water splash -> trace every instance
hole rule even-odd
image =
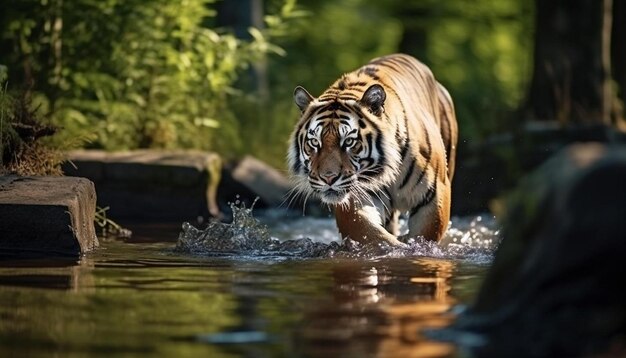
[[[233,215],[233,223],[210,222],[205,229],[201,230],[188,223],[183,223],[175,251],[197,255],[218,256],[292,257],[361,258],[431,257],[447,259],[452,258],[478,262],[490,261],[499,240],[499,234],[494,219],[484,215],[471,218],[453,218],[451,226],[441,243],[436,243],[419,238],[409,240],[405,247],[394,247],[382,243],[376,246],[365,246],[351,240],[340,241],[333,220],[316,218],[290,218],[272,213],[265,216],[270,228],[252,215],[254,203],[250,209],[238,203],[231,204]],[[274,238],[270,231],[280,236]]]

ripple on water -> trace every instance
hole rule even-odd
[[[309,258],[313,257],[374,258],[429,257],[472,261],[477,263],[490,261],[499,241],[499,232],[493,217],[482,215],[473,217],[453,218],[450,227],[441,243],[435,243],[419,237],[408,241],[406,247],[399,248],[381,244],[376,247],[367,247],[351,240],[340,241],[332,220],[307,218],[277,220],[272,227],[282,238],[272,237],[269,227],[253,216],[252,209],[243,206],[231,205],[233,212],[233,223],[210,222],[205,229],[199,229],[188,223],[183,223],[175,250],[179,252],[197,255],[216,256],[277,257]],[[328,238],[334,236],[334,240]]]

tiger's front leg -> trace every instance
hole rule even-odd
[[[368,245],[377,244],[383,242],[395,246],[404,246],[404,244],[398,240],[396,236],[388,232],[380,223],[380,218],[377,210],[375,206],[365,206],[356,204],[351,198],[348,207],[337,206],[335,209],[335,215],[338,228],[342,238],[349,238],[362,244]]]
[[[411,238],[421,236],[428,240],[439,242],[441,240],[448,226],[450,215],[450,197],[451,197],[449,181],[437,183],[440,190],[433,192],[432,198],[427,197],[428,201],[425,205],[416,207],[410,211],[408,221],[409,231],[407,235],[402,235],[399,239],[404,242]]]

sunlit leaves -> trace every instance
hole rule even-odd
[[[206,26],[215,12],[210,6],[215,0],[105,0],[44,1],[26,0],[17,5],[0,7],[10,21],[0,27],[3,49],[0,53],[0,63],[6,63],[20,77],[26,60],[37,85],[35,89],[44,93],[50,117],[65,128],[65,134],[71,136],[86,131],[98,133],[97,141],[93,145],[111,149],[146,147],[193,147],[211,149],[215,130],[231,133],[226,127],[233,126],[226,104],[227,97],[236,91],[231,87],[242,71],[265,54],[284,54],[283,50],[272,43],[272,38],[285,31],[290,16],[295,12],[295,0],[286,0],[279,13],[269,16],[266,30],[250,28],[252,39],[242,40],[227,32],[219,32]],[[54,16],[61,16],[63,25],[61,58],[50,60],[50,24]],[[62,78],[51,81],[54,67],[61,68]]]

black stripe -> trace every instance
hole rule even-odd
[[[375,80],[379,80],[380,79],[378,75],[376,74],[378,70],[378,69],[373,66],[367,66],[359,70],[357,74],[359,75],[363,73],[369,77]]]
[[[369,151],[368,150],[367,156],[370,157],[371,157],[373,149],[372,136],[372,134],[371,133],[367,133],[365,136],[365,141],[367,142]]]
[[[444,110],[443,116],[444,117],[440,118],[440,121],[446,134],[446,138],[444,138],[446,155],[447,162],[449,162],[450,156],[451,133],[451,131],[448,117],[445,113],[445,108]],[[444,127],[444,123],[445,121],[445,125]]]
[[[413,173],[414,169],[416,165],[415,160],[414,158],[411,158],[411,162],[410,162],[408,170],[399,188],[400,189],[404,188],[406,184],[407,184]]]
[[[393,198],[388,188],[386,187],[384,187],[383,190],[385,194],[389,200],[390,206],[393,207],[394,205]]]
[[[397,61],[410,68],[414,70],[416,71],[414,72],[419,72],[419,69],[414,62],[409,60],[409,59],[402,57],[398,56],[400,57],[395,58],[396,60]]]
[[[381,158],[379,164],[385,167],[386,163],[386,156],[382,148],[382,133],[379,126],[374,122],[368,120],[370,124],[373,128],[373,132],[377,133],[376,144],[376,148],[377,148]],[[363,112],[363,108],[360,106],[353,106],[353,110],[359,114],[360,114],[361,118],[366,119],[366,118]],[[371,156],[372,151],[372,147],[370,145],[370,150],[367,156]],[[366,135],[371,137],[371,132]],[[371,145],[371,141],[367,142]]]
[[[328,114],[326,114],[321,116],[312,118],[314,120],[320,121],[326,119],[333,117],[334,117],[334,114],[332,113]]]
[[[422,149],[423,148],[419,148],[419,151],[421,155],[425,158],[429,159],[432,155],[432,144],[428,133],[424,123],[421,121],[422,126],[426,141],[427,147],[427,151],[425,154]]]
[[[377,58],[370,62],[370,64],[381,65],[379,64],[384,63],[390,60],[391,56],[382,56],[384,57]]]
[[[319,127],[324,125],[324,123],[323,122],[319,122],[315,127],[309,130],[310,135],[311,134],[315,134],[315,132]]]
[[[376,165],[376,166],[370,169],[361,172],[358,174],[364,175],[358,177],[358,181],[363,182],[371,182],[375,179],[374,176],[376,176],[382,173],[384,169],[385,168],[379,165]]]
[[[382,133],[378,133],[378,135],[376,138],[376,146],[378,150],[380,157],[380,159],[379,164],[383,166],[387,165],[386,164],[386,156],[382,148]]]
[[[427,205],[432,202],[435,196],[436,192],[437,184],[437,179],[435,175],[435,181],[434,186],[428,188],[427,192],[425,194],[420,203],[411,209],[410,213],[410,217],[412,217],[416,214],[417,214],[419,210]]]
[[[391,200],[391,196],[392,197],[388,187],[384,187],[383,190],[389,199]]]
[[[406,143],[410,142],[409,141],[409,136],[408,119],[406,113],[406,108],[402,100],[402,99],[395,90],[391,87],[385,85],[385,90],[391,92],[396,98],[400,103],[400,105],[402,109],[402,115],[404,119],[405,128],[406,134]],[[361,114],[363,114],[362,110],[361,109]],[[381,82],[381,84],[383,84],[384,85],[385,84]]]
[[[335,101],[327,105],[328,110],[331,111],[336,111],[351,112],[349,108],[350,107],[348,107],[341,103],[336,101],[336,98],[333,98]]]
[[[429,157],[425,166],[417,180],[415,186],[416,184],[416,186],[420,184],[427,170],[428,164],[430,163],[430,159]]]
[[[387,228],[389,226],[391,219],[393,215],[392,213],[389,213],[389,215],[386,215],[386,219],[385,219],[384,223],[384,227]],[[386,214],[386,210],[385,213]]]
[[[360,173],[361,175],[366,176],[374,176],[378,175],[383,171],[383,167],[381,166],[375,166],[374,168],[368,169]],[[362,179],[362,177],[358,179]]]
[[[451,152],[452,136],[451,129],[450,118],[446,112],[446,108],[444,103],[442,99],[452,108],[452,104],[450,102],[449,98],[446,94],[441,88],[441,86],[439,83],[439,92],[440,96],[438,96],[443,107],[442,109],[446,123],[446,131],[447,139],[445,144],[446,152],[446,156],[448,165],[449,165]]]
[[[359,159],[359,164],[361,164],[361,162],[365,161],[366,163],[367,164],[362,167],[366,167],[372,165],[373,161],[373,159],[369,158],[363,158]]]
[[[398,148],[401,148],[403,144],[402,139],[400,132],[400,127],[398,126],[396,126],[395,137],[396,142],[398,146]]]
[[[402,69],[397,67],[397,65],[393,63],[387,62],[382,62],[378,64],[380,66],[389,68],[396,72],[401,73],[402,71]]]
[[[316,115],[317,115],[327,110],[327,106],[325,105],[318,107],[314,112],[313,116]]]
[[[366,108],[365,110],[362,106],[358,105],[351,106],[354,113],[355,112],[359,115],[361,119],[365,120],[367,122],[373,127],[373,131],[377,133],[381,133],[380,127],[373,121],[366,117],[365,112]]]
[[[367,83],[365,82],[360,81],[358,82],[352,82],[348,83],[348,86],[351,87],[361,87],[367,85]]]
[[[407,153],[410,146],[408,141],[407,139],[404,143],[404,144],[401,149],[400,154],[401,159],[404,161],[404,159]]]
[[[420,121],[424,130],[425,135],[426,133],[426,137],[428,148],[428,153],[425,155],[420,152],[421,155],[425,157],[426,161],[421,173],[417,180],[415,185],[419,185],[423,178],[430,163],[432,156],[432,145],[426,131],[425,125]]]
[[[302,168],[302,163],[300,159],[300,147],[299,140],[301,136],[302,135],[300,135],[295,138],[294,143],[294,149],[295,153],[297,153],[295,158],[295,162],[292,168],[292,172],[295,173],[299,173],[301,168]]]

